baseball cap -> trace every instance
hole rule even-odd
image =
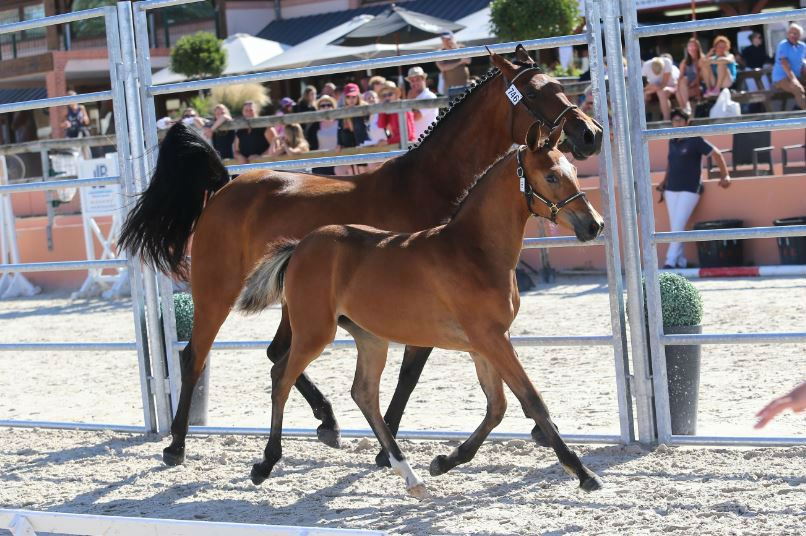
[[[352,96],[359,95],[360,91],[358,85],[354,83],[349,83],[344,86],[343,94],[346,96]]]
[[[450,38],[454,37],[454,35],[452,31],[445,31],[440,34],[440,37],[445,38]]]
[[[280,106],[283,107],[292,106],[296,103],[289,97],[285,97],[280,100]]]

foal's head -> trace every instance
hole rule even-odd
[[[533,214],[549,219],[562,226],[572,230],[580,241],[587,241],[598,237],[604,227],[603,218],[590,204],[580,189],[576,169],[557,147],[562,128],[562,124],[551,130],[535,124],[526,135],[526,145],[520,149],[519,163],[525,173],[525,193],[530,210]]]
[[[582,160],[600,152],[602,143],[602,128],[598,123],[573,104],[565,94],[563,85],[556,79],[544,73],[521,45],[517,45],[515,52],[516,59],[515,64],[496,54],[491,53],[491,61],[501,72],[505,79],[507,87],[511,84],[515,86],[522,97],[513,107],[512,132],[515,139],[524,140],[524,135],[535,121],[542,122],[549,128],[556,127],[565,118],[565,126],[559,129],[567,136],[560,148],[570,152],[578,159]]]

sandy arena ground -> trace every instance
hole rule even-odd
[[[167,440],[115,433],[0,429],[0,507],[169,518],[384,529],[394,533],[557,534],[576,532],[593,534],[677,532],[681,534],[803,534],[806,530],[806,447],[783,449],[720,449],[662,448],[651,453],[636,446],[575,446],[586,464],[599,473],[607,487],[596,494],[584,495],[562,471],[551,451],[520,441],[485,444],[473,462],[439,478],[429,477],[427,467],[434,455],[451,451],[450,443],[405,441],[402,446],[431,491],[431,499],[422,503],[406,496],[398,476],[374,467],[376,441],[348,440],[339,452],[309,440],[286,440],[284,454],[271,479],[256,489],[248,480],[249,466],[261,456],[265,437],[189,437],[186,467],[165,468],[159,455]],[[0,418],[142,424],[142,413],[136,356],[129,352],[92,353],[0,352]],[[771,398],[785,392],[806,376],[806,345],[704,346],[698,429],[700,435],[753,435],[753,415]],[[617,434],[618,426],[612,349],[606,347],[519,348],[521,358],[563,433]],[[0,342],[133,341],[132,315],[129,302],[71,301],[61,295],[0,302]],[[806,285],[801,278],[695,280],[705,300],[705,332],[803,331],[806,317]],[[483,416],[484,400],[469,359],[460,353],[436,351],[427,365],[401,426],[407,430],[472,430]],[[526,294],[512,335],[600,335],[609,333],[608,295],[605,279],[573,277]],[[268,363],[262,350],[213,352],[210,409],[210,425],[266,426],[269,418]],[[368,427],[348,395],[354,369],[353,350],[328,350],[308,370],[332,401],[342,428]],[[232,314],[220,333],[218,341],[269,339],[280,312],[275,309],[255,318]],[[763,436],[806,436],[805,416],[787,413],[768,426]],[[316,424],[302,398],[294,393],[286,408],[286,426],[310,428]],[[497,431],[528,432],[531,428],[511,395],[507,417]],[[382,405],[391,397],[402,351],[392,349],[382,388]]]

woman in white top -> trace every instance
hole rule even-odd
[[[311,125],[309,133],[311,144],[310,150],[334,151],[338,149],[338,120],[334,119],[332,120],[322,120]],[[332,97],[328,95],[322,95],[316,102],[316,110],[323,111],[337,108],[337,101]],[[313,168],[314,173],[335,175],[335,171],[334,167],[330,166],[329,167]]]
[[[679,70],[668,57],[656,57],[643,63],[642,69],[642,74],[647,80],[647,85],[644,89],[645,100],[650,101],[653,95],[657,95],[661,110],[662,116],[664,121],[669,121],[671,117],[671,97],[676,94],[677,84],[679,76]]]
[[[368,123],[369,129],[368,131],[369,141],[365,143],[368,145],[377,145],[382,142],[386,143],[386,134],[384,129],[377,126],[378,113],[370,115]],[[368,90],[363,95],[363,99],[367,105],[377,104],[379,100],[376,92],[372,90]]]

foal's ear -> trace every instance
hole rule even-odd
[[[516,60],[523,63],[530,64],[534,64],[535,62],[526,50],[521,43],[516,46],[515,52]]]
[[[539,122],[535,122],[530,127],[526,135],[525,144],[531,152],[535,152],[543,146],[551,133],[548,129]]]
[[[562,118],[561,122],[550,132],[548,141],[547,145],[550,147],[556,147],[559,140],[563,132],[564,127],[565,123],[565,118]]]

